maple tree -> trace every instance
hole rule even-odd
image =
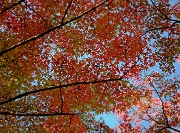
[[[18,0],[3,0],[0,4],[0,87],[0,132],[6,132],[8,131],[27,132],[114,132],[103,122],[99,122],[95,120],[95,115],[103,113],[116,113],[121,123],[116,129],[121,132],[156,132],[161,132],[180,131],[178,128],[179,124],[179,81],[176,77],[170,81],[166,79],[164,75],[155,73],[143,79],[143,72],[148,70],[154,66],[159,65],[163,73],[167,73],[171,74],[175,72],[173,63],[179,58],[180,50],[180,42],[179,38],[180,34],[180,4],[178,1],[171,5],[168,0],[163,0],[158,2],[151,0],[103,0]],[[149,127],[144,127],[142,121],[149,121]],[[136,81],[141,82],[137,85],[133,84]]]

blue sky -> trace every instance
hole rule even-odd
[[[113,128],[117,126],[118,124],[118,122],[115,115],[109,113],[109,114],[104,113],[104,114],[99,115],[95,118],[98,120],[102,117],[106,124],[111,128]]]

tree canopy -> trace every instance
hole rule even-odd
[[[4,0],[0,2],[0,112],[0,132],[4,133],[9,132],[58,132],[62,133],[75,132],[79,133],[84,132],[105,132],[110,133],[115,131],[120,132],[180,132],[180,82],[177,76],[171,77],[175,74],[174,63],[180,59],[180,2],[176,1],[164,0],[159,1],[153,0],[44,0]],[[95,116],[104,113],[112,113],[116,114],[120,124],[116,128],[112,129],[102,121],[96,121]],[[148,73],[152,67],[158,67],[161,71]]]

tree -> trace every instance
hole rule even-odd
[[[144,0],[140,1],[116,0],[60,0],[38,0],[34,1],[28,0],[13,1],[5,0],[0,3],[0,30],[1,34],[0,39],[0,76],[1,80],[0,85],[0,122],[1,132],[61,132],[75,132],[96,131],[96,124],[99,132],[114,132],[108,126],[94,119],[94,115],[117,111],[122,112],[135,121],[137,115],[132,115],[126,110],[131,110],[133,106],[137,106],[137,109],[144,115],[156,123],[147,127],[147,132],[159,128],[159,132],[171,130],[180,131],[173,126],[178,126],[179,116],[172,116],[175,123],[171,122],[166,115],[172,115],[167,112],[165,105],[176,106],[171,108],[174,112],[178,111],[179,103],[170,102],[179,97],[179,91],[170,87],[170,92],[161,92],[166,88],[159,90],[151,85],[158,96],[154,97],[149,89],[141,84],[138,87],[134,85],[133,80],[139,81],[143,77],[143,72],[158,64],[164,73],[173,73],[174,69],[173,64],[180,53],[179,42],[180,24],[180,20],[179,1],[172,5],[166,0],[159,2]],[[152,109],[151,105],[155,98],[159,99],[157,106],[158,112],[161,116],[156,119],[149,114]],[[151,107],[138,108],[139,106],[145,104]],[[164,101],[167,95],[171,97],[169,101]],[[128,132],[135,127],[129,126]],[[169,122],[164,123],[165,119]],[[122,131],[126,130],[123,126]]]

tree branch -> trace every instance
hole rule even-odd
[[[15,49],[20,46],[24,45],[29,42],[33,41],[41,37],[42,37],[47,34],[51,32],[57,30],[55,29],[61,28],[65,25],[78,19],[79,19],[90,12],[103,5],[107,0],[104,1],[94,7],[87,11],[86,11],[80,15],[70,20],[60,24],[61,25],[58,25],[42,33],[32,37],[24,41],[19,43],[20,44],[14,45],[11,47],[5,50],[0,52],[0,56],[3,55],[3,54],[8,52],[14,49]]]
[[[161,10],[157,7],[153,1],[154,0],[151,0],[152,3],[155,8],[164,16],[167,20],[174,21],[177,23],[180,23],[180,21],[179,20],[175,20],[170,18]]]
[[[44,114],[38,113],[16,113],[4,112],[0,112],[0,115],[5,115],[18,116],[49,116],[62,115],[68,115],[75,116],[73,115],[78,115],[80,114],[70,113],[58,113],[60,112],[52,113],[48,113]]]
[[[176,129],[172,127],[168,127],[168,128],[178,132],[180,132],[180,130]]]
[[[176,21],[169,26],[163,27],[159,27],[155,28],[145,31],[146,32],[142,35],[148,34],[146,33],[157,30],[161,30],[171,28],[175,27],[174,26],[177,22]]]
[[[155,133],[160,133],[161,131],[165,129],[169,129],[173,130],[177,132],[180,132],[180,130],[174,128],[169,126],[166,126],[162,128],[157,132]]]
[[[155,28],[145,31],[146,32],[142,35],[144,35],[152,31],[165,29],[172,28],[171,26],[166,26],[168,27],[161,27]]]
[[[59,88],[67,87],[72,86],[84,84],[92,84],[103,83],[111,81],[118,81],[123,79],[125,75],[131,71],[136,65],[136,63],[132,66],[131,67],[131,68],[124,73],[120,78],[110,79],[99,80],[98,82],[98,80],[86,82],[77,82],[69,84],[62,85],[50,87],[42,89],[36,90],[34,90],[20,94],[14,97],[10,98],[7,100],[3,102],[0,102],[0,105],[2,105],[13,101],[29,95],[32,94],[45,91],[49,90],[53,90]]]
[[[150,116],[148,112],[149,108],[148,109],[146,112],[147,116],[152,120],[158,124],[161,125],[162,124],[163,125],[167,125],[165,123],[161,123],[157,121],[153,118]]]
[[[159,133],[163,130],[169,127],[166,127],[168,126],[161,128],[160,130],[155,133]]]
[[[5,7],[0,13],[1,14],[10,9],[18,5],[18,4],[22,4],[20,3],[24,1],[25,0],[21,0],[19,1],[16,3],[15,3],[12,5],[8,7]]]

